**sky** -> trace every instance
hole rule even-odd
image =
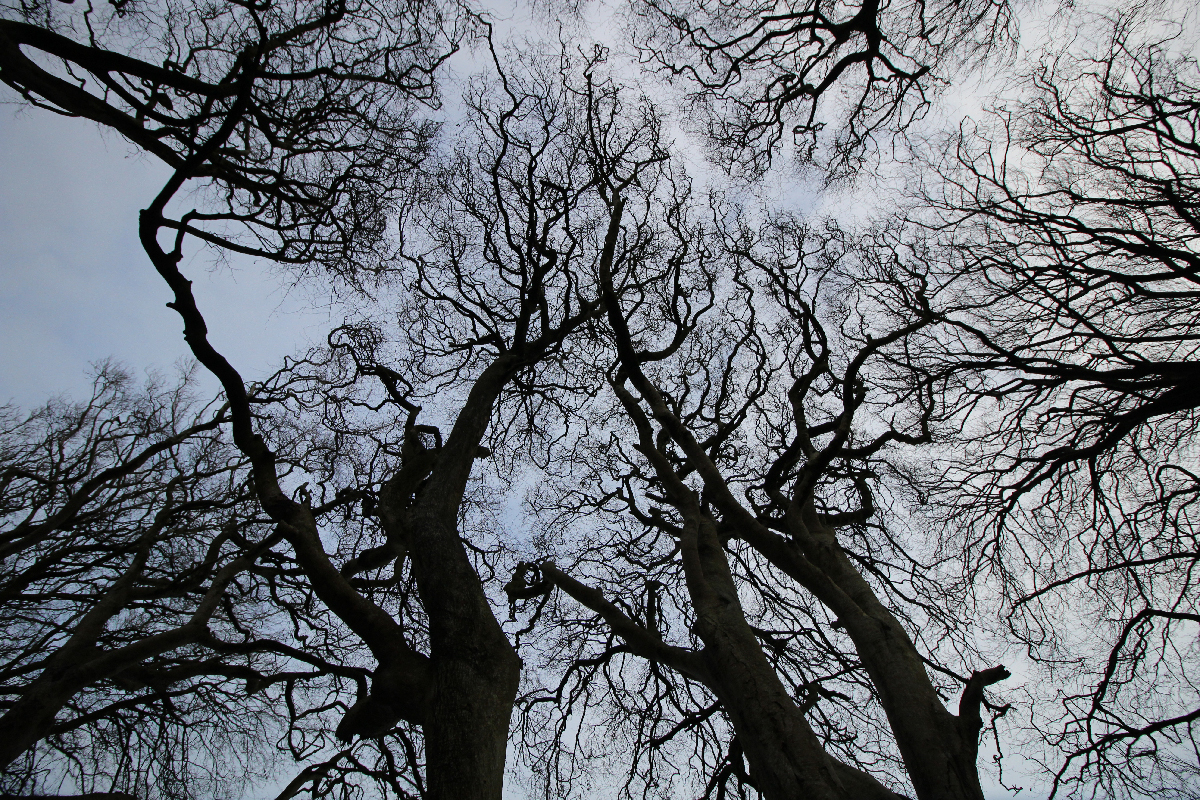
[[[167,372],[188,355],[178,316],[165,306],[171,294],[142,250],[137,237],[138,211],[150,203],[169,173],[161,163],[139,155],[122,139],[90,122],[17,106],[6,86],[0,94],[0,204],[0,404],[12,402],[27,410],[62,392],[82,399],[89,389],[91,364],[111,358],[138,372],[152,369]],[[335,310],[313,302],[310,291],[289,290],[286,280],[246,258],[218,267],[202,253],[182,264],[209,324],[211,340],[249,380],[266,373],[285,356],[304,349],[340,319]],[[215,381],[204,376],[204,388],[215,393]]]

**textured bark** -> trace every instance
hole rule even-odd
[[[419,514],[414,521],[411,539],[413,566],[421,597],[430,618],[430,659],[433,685],[429,715],[424,725],[427,767],[427,797],[433,800],[455,800],[466,797],[497,800],[501,797],[510,720],[519,682],[521,663],[493,614],[478,577],[467,558],[456,528],[431,515]]]
[[[519,682],[520,662],[511,648],[479,648],[475,654],[438,652],[435,656],[435,700],[432,713],[424,727],[427,765],[427,798],[434,800],[455,800],[466,797],[494,800],[501,799],[511,716]]]

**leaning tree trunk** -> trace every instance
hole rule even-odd
[[[975,673],[964,690],[957,717],[946,709],[931,683],[922,657],[900,622],[879,600],[872,588],[849,560],[832,529],[822,524],[810,502],[806,509],[793,508],[788,518],[791,539],[785,539],[756,525],[751,519],[741,531],[757,550],[819,598],[836,615],[855,645],[856,650],[874,685],[919,800],[984,800],[977,767],[978,735],[982,725],[979,711],[983,687],[1009,676],[1002,666]]]
[[[429,709],[423,724],[428,800],[501,800],[509,729],[520,677],[521,662],[495,616],[478,575],[467,554],[457,524],[468,481],[498,394],[511,374],[511,363],[503,355],[478,377],[423,485],[416,491],[410,507],[398,515],[421,601],[429,620],[432,688]]]
[[[898,620],[881,602],[838,544],[835,534],[809,512],[794,537],[810,561],[819,567],[837,591],[820,591],[821,599],[838,615],[878,693],[919,800],[984,800],[977,765],[979,731],[982,726],[979,710],[984,686],[1009,676],[1002,666],[975,673],[965,689],[957,716],[949,711],[937,695],[919,651]]]
[[[717,693],[731,721],[750,768],[750,775],[765,800],[791,800],[798,798],[841,800],[895,800],[899,797],[868,774],[840,762],[828,755],[798,706],[763,653],[762,648],[744,616],[724,550],[711,518],[700,512],[698,524],[687,523],[681,545],[689,589],[697,616],[696,631],[705,644],[703,655]]]

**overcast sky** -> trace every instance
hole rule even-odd
[[[3,86],[0,95],[0,191],[0,404],[12,401],[27,409],[62,391],[81,398],[89,388],[89,364],[112,357],[139,371],[150,369],[168,370],[187,353],[178,316],[165,306],[171,295],[142,250],[137,238],[137,212],[151,201],[169,172],[159,162],[135,154],[130,144],[88,121],[63,118],[38,109],[23,109],[14,103],[14,92]],[[326,309],[314,308],[308,293],[285,291],[280,276],[267,274],[246,259],[218,269],[201,255],[183,264],[209,323],[211,340],[249,379],[265,373],[286,355],[305,348],[313,338],[322,338],[332,314]]]

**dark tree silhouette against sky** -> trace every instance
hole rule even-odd
[[[113,273],[155,275],[195,366],[142,381],[113,361],[93,365],[91,394],[0,414],[0,790],[16,796],[107,790],[146,799],[265,793],[282,798],[574,796],[983,799],[1004,783],[988,756],[1019,753],[1034,791],[1060,796],[1195,797],[1197,694],[1195,367],[1198,88],[1195,20],[1171,4],[1105,9],[994,2],[550,5],[532,14],[562,21],[513,24],[500,9],[434,2],[116,0],[107,4],[8,3],[0,17],[0,82],[25,113],[96,126],[142,156],[154,181],[127,223],[141,250]],[[263,279],[310,308],[311,339],[269,365],[252,363],[262,344],[219,330],[230,314],[197,276],[209,258],[268,267]],[[987,76],[985,114],[943,130],[940,96]],[[1024,17],[1073,31],[1073,37],[1022,50]],[[841,219],[812,211],[843,189],[876,205]],[[253,301],[237,307],[239,330],[288,325]],[[760,189],[763,179],[809,193],[801,215]],[[586,24],[611,13],[602,45]]]

